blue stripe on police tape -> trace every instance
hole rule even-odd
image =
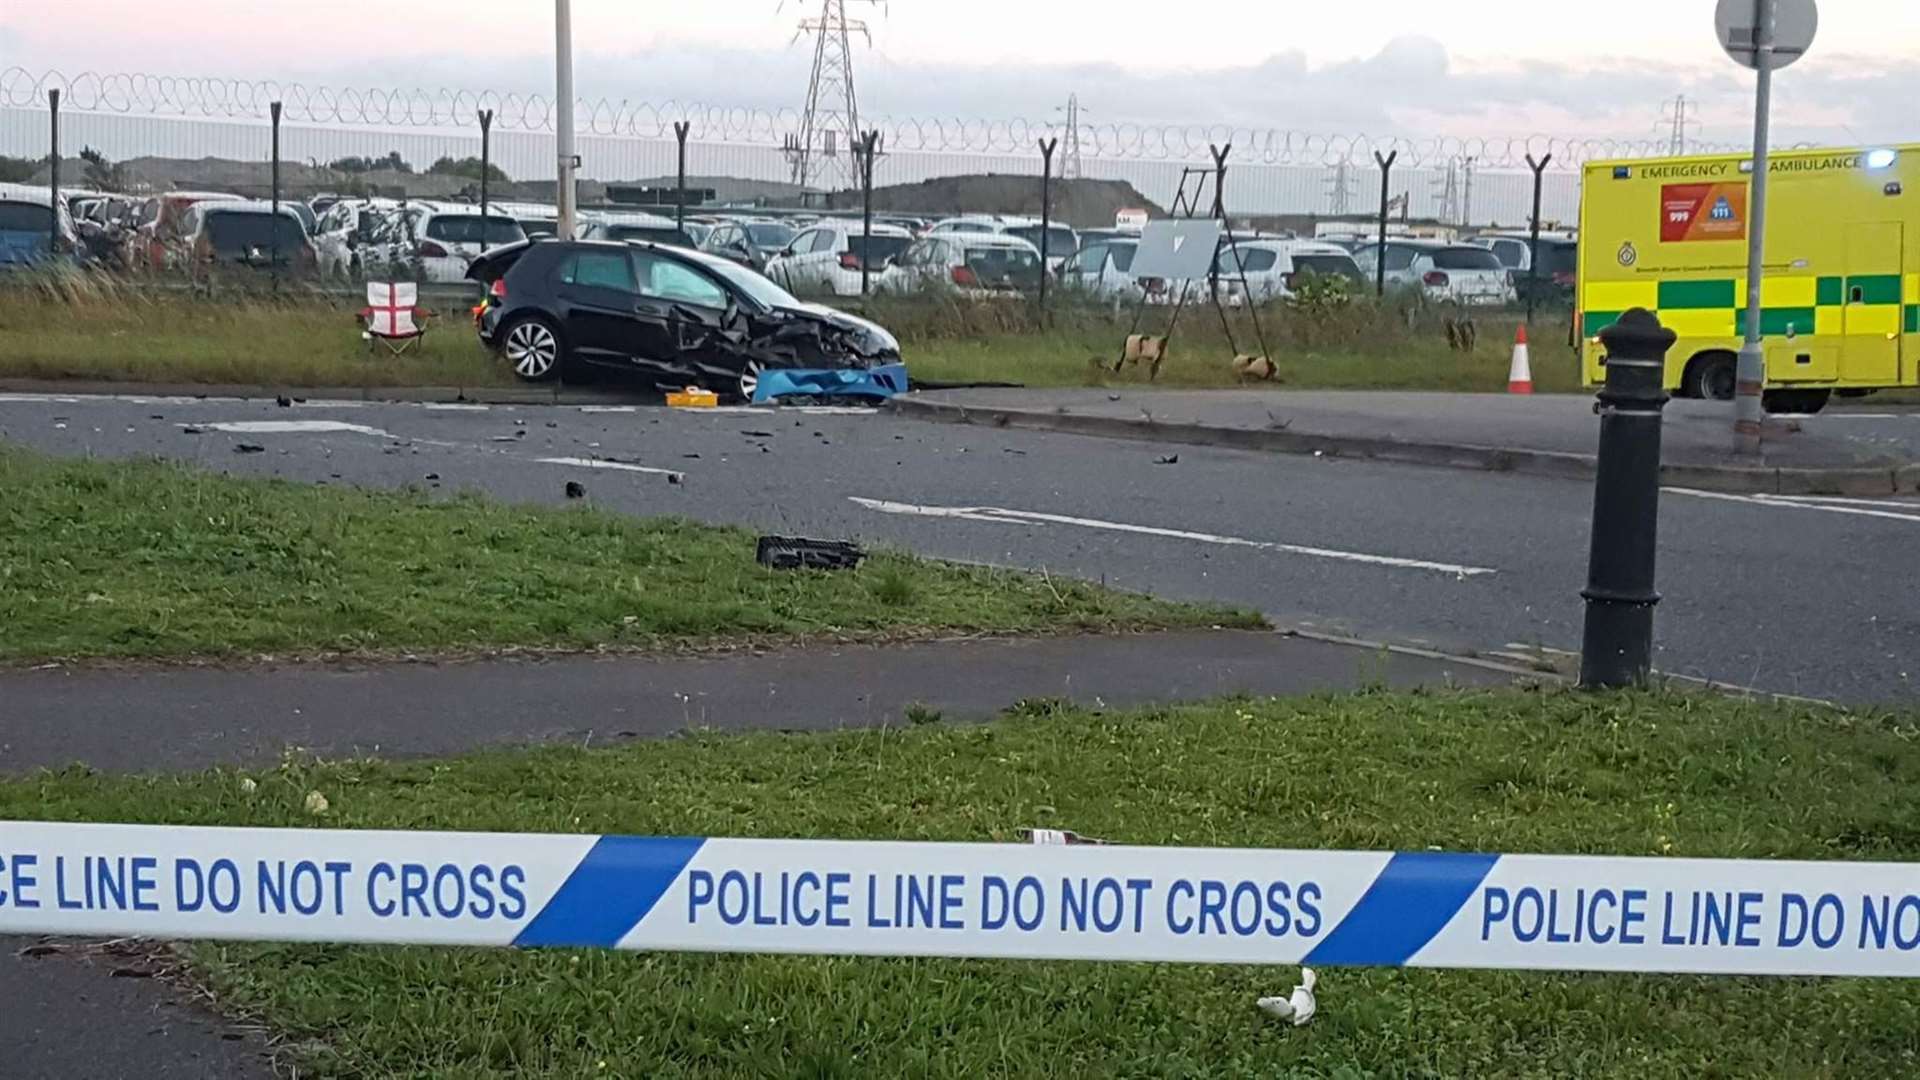
[[[613,947],[645,917],[705,843],[705,839],[602,836],[539,913],[520,931],[513,944],[522,947],[560,946],[581,947]]]
[[[1423,852],[1395,854],[1342,922],[1301,961],[1306,964],[1402,966],[1447,925],[1476,890],[1500,857],[1496,855]]]

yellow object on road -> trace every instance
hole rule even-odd
[[[1810,409],[1818,409],[1833,390],[1920,386],[1920,146],[1785,151],[1771,157],[1762,296],[1762,321],[1769,390],[1788,392]],[[1590,385],[1605,381],[1598,333],[1635,306],[1650,310],[1680,339],[1668,355],[1665,385],[1683,396],[1730,397],[1744,329],[1751,160],[1742,154],[1588,163],[1583,177],[1577,309],[1583,378]]]
[[[718,406],[718,395],[712,391],[690,386],[683,390],[670,392],[665,396],[668,406],[676,408],[713,408]]]

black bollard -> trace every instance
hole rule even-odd
[[[1580,682],[1585,689],[1617,689],[1644,685],[1651,673],[1653,614],[1660,597],[1654,592],[1663,410],[1669,398],[1664,388],[1665,357],[1676,338],[1650,311],[1636,307],[1600,334],[1606,353],[1606,381],[1595,408],[1601,419],[1588,580]]]

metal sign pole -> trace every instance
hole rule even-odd
[[[1762,332],[1762,289],[1769,160],[1771,86],[1774,60],[1777,0],[1756,0],[1753,44],[1757,69],[1757,81],[1749,221],[1745,336],[1736,367],[1734,445],[1735,452],[1757,455],[1760,451],[1766,369]]]
[[[492,109],[481,109],[477,114],[481,132],[481,157],[480,202],[482,221],[482,235],[484,239],[489,209],[489,175],[491,170],[490,153],[490,129],[494,113]]]
[[[556,52],[556,76],[555,127],[558,171],[557,182],[558,230],[562,240],[571,240],[576,236],[577,212],[575,181],[578,158],[575,150],[573,64],[571,40],[571,0],[555,0]]]

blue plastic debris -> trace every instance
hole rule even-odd
[[[883,400],[908,390],[908,376],[905,364],[891,364],[865,369],[774,369],[761,372],[752,403],[759,404],[794,395],[825,398],[858,397]]]

